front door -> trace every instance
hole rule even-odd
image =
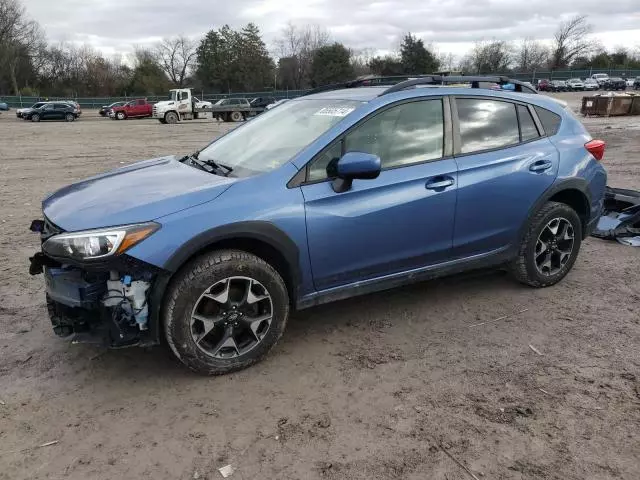
[[[45,104],[45,105],[41,110],[40,115],[42,120],[47,120],[54,119],[55,117],[55,113],[54,104]]]
[[[529,106],[490,98],[460,98],[455,99],[459,130],[459,140],[455,155],[458,168],[458,194],[454,240],[454,256],[467,257],[492,252],[512,245],[517,241],[519,232],[536,200],[552,185],[558,173],[559,155],[553,144],[539,132]]]
[[[445,125],[442,98],[408,102],[393,106],[369,118],[325,150],[309,164],[307,184],[302,187],[305,203],[309,251],[315,286],[320,290],[446,261],[451,253],[456,200],[457,176],[455,160],[444,157],[445,131],[449,127]],[[381,157],[382,171],[378,178],[371,180],[354,180],[351,190],[341,193],[334,192],[331,180],[327,178],[327,166],[349,151],[363,151]]]

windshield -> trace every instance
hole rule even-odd
[[[279,167],[358,107],[362,102],[347,100],[336,100],[324,99],[320,100],[308,99],[287,102],[280,107],[266,112],[211,144],[199,153],[198,160],[215,162],[233,168],[233,176],[244,177],[270,171]]]
[[[171,91],[168,99],[171,101],[177,101],[177,92],[175,91]]]

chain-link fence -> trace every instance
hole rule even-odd
[[[125,101],[137,98],[146,98],[150,103],[168,99],[166,95],[142,95],[126,95],[122,97],[89,97],[85,98],[65,97],[5,96],[0,97],[0,102],[5,102],[12,108],[28,107],[39,101],[76,100],[84,109],[97,109],[103,106],[119,101]],[[507,73],[501,74],[519,80],[535,83],[539,79],[550,79],[565,80],[571,78],[587,78],[596,73],[605,73],[613,77],[631,78],[640,77],[640,70],[608,69],[598,69],[593,68],[577,70],[557,70],[553,71],[543,70],[527,72]],[[305,94],[309,90],[286,90],[221,94],[217,93],[208,93],[194,89],[193,94],[200,99],[214,102],[224,98],[239,98],[272,97],[277,99],[294,98]],[[398,81],[406,79],[406,75],[395,77],[385,77],[385,84],[397,77]]]
[[[44,101],[73,100],[77,102],[85,109],[98,109],[103,106],[108,105],[120,101],[126,101],[138,98],[143,98],[152,103],[169,99],[167,95],[130,95],[111,97],[68,97],[50,96],[46,97],[28,96],[0,96],[0,102],[7,103],[10,108],[19,108],[28,107],[37,102]],[[213,102],[225,98],[239,98],[272,97],[277,99],[294,98],[305,94],[309,90],[295,90],[273,91],[242,93],[220,94],[212,94],[201,91],[193,90],[193,95],[200,99]]]

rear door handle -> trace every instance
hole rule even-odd
[[[433,190],[437,190],[446,188],[454,185],[454,178],[447,176],[439,176],[432,179],[425,185],[426,189]]]
[[[553,167],[552,162],[549,160],[539,160],[530,165],[529,170],[533,172],[543,172]]]

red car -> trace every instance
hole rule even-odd
[[[148,103],[145,99],[137,99],[129,102],[124,105],[111,108],[109,113],[109,117],[115,120],[123,120],[127,118],[143,118],[152,116],[152,104]]]
[[[540,91],[550,91],[552,90],[552,86],[550,80],[546,79],[540,79],[539,81],[538,79],[537,90]]]

